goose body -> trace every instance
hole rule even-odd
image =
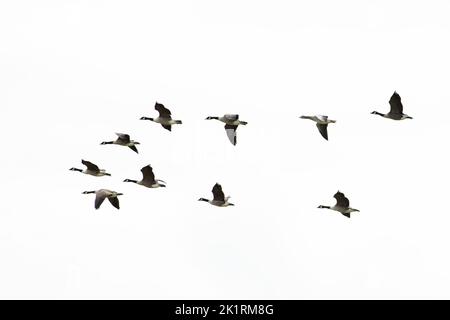
[[[212,205],[220,207],[234,206],[235,205],[229,202],[230,197],[225,197],[224,193],[220,184],[216,183],[213,188],[212,191],[213,195],[213,199],[209,200],[210,199],[201,198],[197,201],[202,201],[210,203]]]
[[[98,177],[105,176],[112,176],[103,169],[99,169],[99,167],[91,162],[85,160],[81,160],[82,164],[86,166],[86,168],[85,170],[79,169],[74,167],[68,170],[75,171],[77,171],[82,173]]]
[[[386,114],[381,113],[373,110],[372,114],[375,114],[383,117],[386,118],[394,120],[398,120],[413,119],[413,118],[403,113],[403,104],[402,104],[400,95],[395,91],[391,97],[389,101],[390,107],[390,112]]]
[[[324,139],[328,140],[328,135],[327,128],[329,123],[334,123],[337,121],[328,119],[328,116],[322,115],[316,115],[314,116],[300,116],[300,118],[304,119],[308,119],[313,121],[316,122],[316,125],[320,133]]]
[[[141,169],[141,171],[143,176],[142,180],[139,181],[130,179],[125,179],[124,182],[130,182],[150,188],[166,187],[165,183],[163,180],[155,179],[155,177],[151,166],[149,164]]]
[[[239,120],[239,115],[237,114],[224,114],[226,115],[219,117],[213,116],[209,116],[205,119],[208,120],[212,120],[212,119],[220,121],[224,123],[225,123],[225,129],[230,142],[234,145],[236,145],[237,141],[236,131],[239,125],[247,125],[247,123],[248,122]]]
[[[171,129],[172,125],[177,124],[182,124],[182,120],[173,120],[171,116],[171,111],[164,106],[164,105],[157,102],[155,104],[155,110],[159,111],[159,116],[155,118],[145,117],[141,117],[140,120],[149,120],[162,125],[162,127],[169,131],[171,131]]]
[[[352,208],[348,205],[350,205],[348,198],[346,198],[344,194],[338,191],[334,196],[337,202],[334,206],[325,206],[321,205],[317,208],[323,208],[333,210],[339,212],[343,215],[349,218],[350,218],[350,214],[353,212],[359,212],[359,210]]]
[[[109,201],[115,208],[120,209],[119,201],[118,196],[122,195],[124,194],[120,193],[106,189],[100,189],[96,191],[84,191],[83,194],[94,194],[96,195],[95,200],[95,209],[99,209],[102,204],[107,197]]]
[[[114,141],[102,142],[101,145],[112,144],[128,147],[135,152],[138,153],[138,151],[136,147],[136,145],[140,144],[139,142],[132,140],[131,140],[129,134],[117,133],[115,134],[119,137]]]

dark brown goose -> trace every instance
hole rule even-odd
[[[164,106],[164,105],[157,102],[155,104],[155,110],[159,111],[159,116],[155,118],[145,117],[145,116],[140,118],[140,120],[149,120],[162,125],[162,127],[169,131],[171,131],[171,129],[172,125],[177,124],[182,124],[182,120],[173,120],[171,116],[171,111]]]
[[[403,113],[403,104],[402,104],[400,95],[396,92],[394,92],[389,101],[390,107],[390,112],[386,114],[381,113],[373,110],[372,114],[374,114],[387,118],[394,120],[398,120],[413,119],[413,118]]]
[[[348,198],[346,198],[344,194],[339,191],[334,195],[335,200],[337,201],[335,205],[331,207],[329,206],[325,206],[321,205],[317,208],[323,208],[337,211],[349,218],[350,218],[350,214],[353,212],[359,212],[359,210],[355,209],[349,207],[350,204]]]
[[[216,183],[213,188],[212,191],[213,195],[213,199],[211,200],[203,198],[201,198],[197,201],[202,201],[207,202],[215,206],[221,207],[234,206],[234,204],[233,204],[228,201],[230,197],[229,196],[225,197],[224,193],[220,184]]]

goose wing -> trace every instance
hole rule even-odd
[[[120,133],[116,133],[117,137],[118,135],[118,140],[122,141],[124,143],[129,143],[130,141],[130,136],[127,134]]]
[[[337,201],[336,206],[341,207],[348,208],[349,206],[349,202],[348,198],[346,198],[344,194],[338,191],[334,196],[334,197],[336,200]]]
[[[390,107],[391,108],[390,113],[399,114],[403,114],[403,106],[402,104],[400,95],[396,92],[394,92],[389,101]]]
[[[237,139],[236,130],[238,126],[236,125],[232,125],[226,124],[225,127],[226,132],[228,137],[230,141],[233,145],[236,145],[237,141]]]
[[[96,172],[99,172],[100,170],[98,166],[94,164],[89,161],[82,160],[82,164],[86,166],[88,170]]]
[[[225,197],[220,184],[216,183],[213,188],[212,190],[213,196],[213,200],[216,201],[225,201]]]
[[[118,197],[108,197],[109,202],[115,207],[115,208],[120,209],[120,206]]]
[[[163,118],[171,119],[171,111],[168,109],[164,107],[164,105],[157,102],[155,104],[155,111],[156,109],[159,113],[159,115],[162,119]]]
[[[133,145],[129,146],[130,149],[137,153],[139,153],[135,145]]]
[[[171,127],[173,126],[170,125],[162,125],[162,127],[169,131],[171,131]]]
[[[99,209],[101,205],[107,196],[106,192],[105,192],[101,190],[101,191],[96,192],[95,205],[95,209]]]
[[[328,139],[327,126],[329,125],[325,124],[321,124],[317,123],[316,125],[319,131],[323,138],[325,138],[327,141]]]
[[[151,166],[149,165],[146,166],[141,169],[141,170],[143,177],[143,179],[142,180],[151,183],[149,184],[154,184],[155,182],[155,177]]]

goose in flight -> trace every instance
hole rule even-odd
[[[330,120],[329,121],[328,116],[322,115],[318,115],[314,116],[300,116],[300,118],[304,119],[308,119],[313,121],[316,122],[316,125],[320,133],[324,139],[328,140],[328,136],[327,129],[329,123],[333,123],[337,122],[334,120]]]
[[[101,190],[93,191],[84,191],[83,194],[94,194],[96,195],[95,200],[95,209],[99,209],[101,205],[107,197],[109,201],[115,208],[120,209],[119,201],[118,196],[122,195],[124,194],[120,193],[106,189],[99,189]]]
[[[130,136],[127,134],[120,133],[116,133],[116,134],[118,137],[115,141],[103,142],[102,141],[101,145],[112,144],[114,144],[128,147],[135,152],[138,153],[138,151],[136,147],[136,145],[140,144],[139,142],[132,140],[130,140]]]
[[[225,114],[225,115],[221,117],[217,117],[209,116],[205,119],[208,120],[215,119],[225,123],[225,129],[228,137],[230,141],[233,145],[236,145],[237,141],[236,131],[239,125],[247,125],[247,122],[239,120],[239,115],[237,114]]]
[[[202,201],[207,202],[213,205],[221,207],[233,206],[235,205],[229,202],[228,201],[230,197],[229,196],[225,197],[220,184],[216,183],[213,188],[212,191],[213,195],[213,199],[209,200],[204,198],[201,198],[197,201]]]
[[[81,160],[82,164],[86,166],[87,168],[84,170],[73,167],[70,169],[68,170],[81,172],[87,174],[94,176],[100,177],[101,176],[111,176],[111,174],[107,173],[106,172],[104,169],[98,169],[100,168],[96,165],[88,161],[84,160]]]
[[[142,175],[143,176],[142,180],[138,181],[137,180],[125,179],[124,182],[130,182],[150,188],[166,187],[165,183],[163,180],[155,179],[155,177],[151,166],[147,165],[141,169]]]
[[[373,110],[372,114],[374,114],[387,118],[394,120],[414,119],[413,118],[403,113],[403,106],[402,104],[400,95],[395,91],[391,97],[389,101],[390,107],[390,112],[386,114],[381,113]]]
[[[171,116],[171,112],[169,109],[165,108],[163,104],[156,102],[155,105],[155,110],[159,111],[159,116],[155,118],[143,117],[140,118],[140,120],[148,120],[161,124],[164,129],[171,131],[172,124],[182,124],[182,120],[173,120]]]
[[[350,218],[350,214],[353,212],[359,212],[359,210],[348,207],[350,206],[348,198],[346,198],[344,194],[339,191],[337,191],[337,192],[334,196],[337,202],[336,203],[333,207],[320,205],[318,208],[323,208],[337,211],[349,218]]]

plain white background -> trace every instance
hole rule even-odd
[[[0,115],[3,150],[1,159],[0,268],[0,298],[85,299],[341,299],[450,298],[450,281],[448,189],[448,132],[445,119],[449,117],[450,2],[439,1],[55,1],[1,1],[0,8]],[[249,124],[238,129],[238,146],[230,145],[222,124],[204,118],[237,112]],[[168,132],[155,123],[137,120],[142,116],[155,116],[154,101],[165,104],[183,124]],[[388,101],[395,89],[401,94],[405,112],[415,119],[397,122],[369,114],[373,111],[388,112]],[[167,189],[149,189],[121,182],[126,178],[140,179],[140,168],[151,163],[157,178],[167,181]],[[81,195],[81,191],[109,188],[123,193],[119,212],[107,202],[96,212],[93,195]],[[349,218],[316,206],[333,204],[336,190],[343,191],[361,212]],[[196,199],[211,196],[211,187],[218,181],[237,206],[219,209]],[[112,177],[96,178],[67,170],[72,166],[81,167],[81,158],[92,161],[112,173]],[[138,154],[119,146],[99,146],[102,141],[115,139],[114,132],[125,132],[141,143]],[[297,118],[301,115],[325,114],[338,122],[329,126],[329,142],[322,139],[313,122]]]

